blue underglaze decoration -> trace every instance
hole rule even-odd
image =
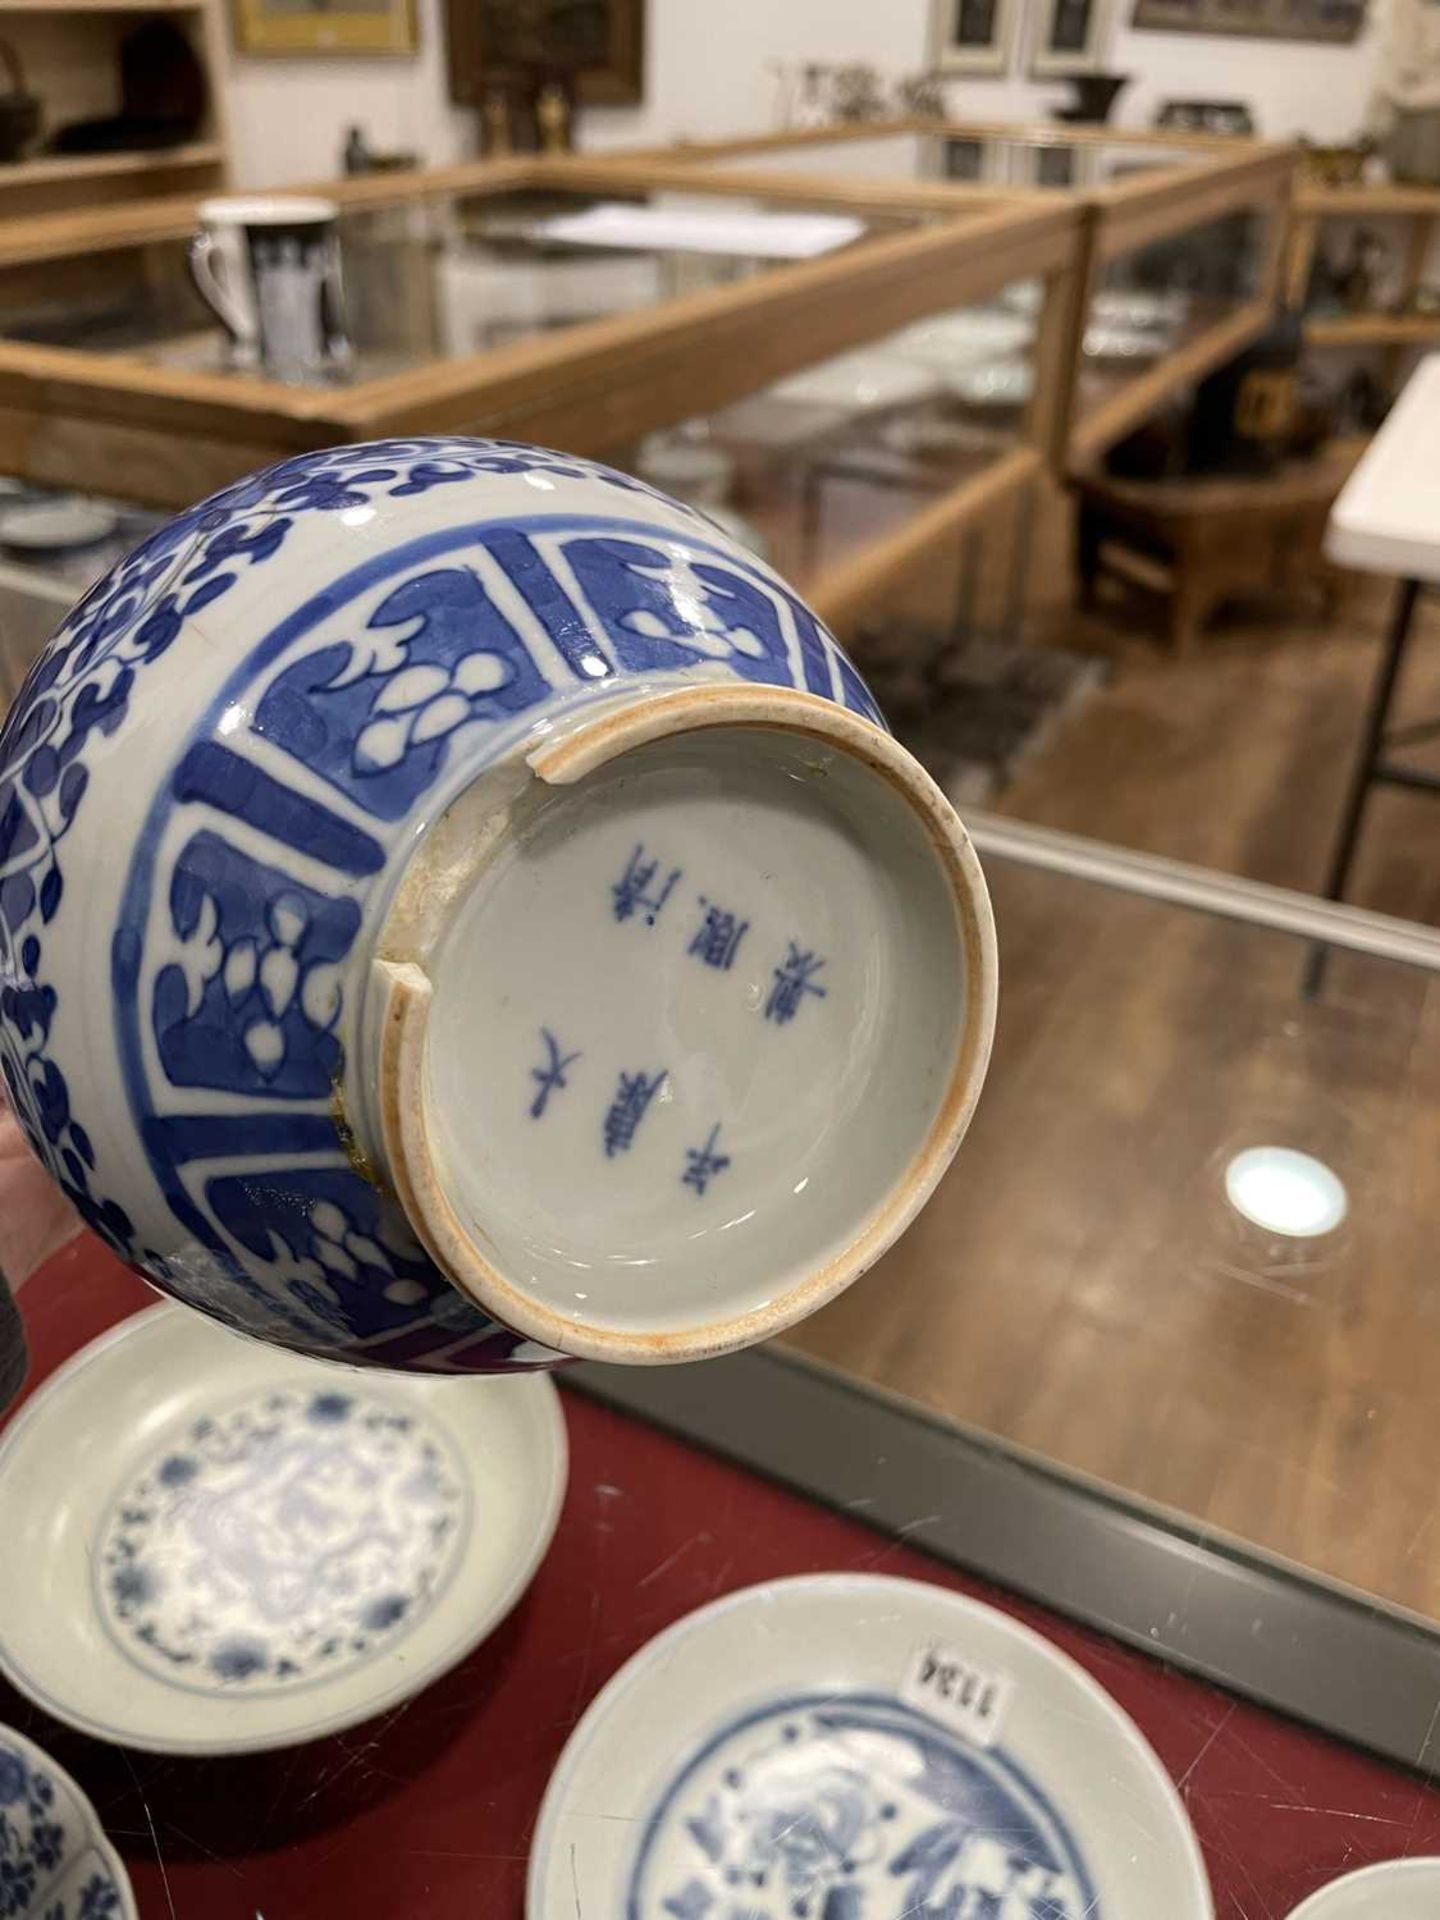
[[[721,1124],[717,1121],[711,1130],[702,1148],[686,1150],[686,1168],[681,1182],[703,1197],[711,1180],[730,1166],[730,1156],[715,1151]]]
[[[646,859],[644,845],[637,843],[620,878],[611,888],[614,918],[623,922],[641,911],[647,925],[653,927],[670,894],[681,875],[681,869],[673,869],[657,889],[655,882],[660,863],[658,858]]]
[[[434,1306],[451,1292],[423,1254],[396,1204],[341,1165],[275,1171],[262,1182],[242,1174],[212,1178],[203,1189],[206,1208],[226,1235],[248,1251],[267,1260],[274,1275],[276,1304],[368,1342],[405,1328],[418,1305]]]
[[[582,1056],[579,1050],[564,1054],[553,1033],[548,1029],[541,1029],[540,1037],[546,1050],[547,1058],[544,1066],[531,1069],[531,1076],[538,1084],[538,1090],[531,1103],[529,1111],[531,1119],[539,1119],[543,1116],[551,1094],[567,1087],[566,1069]]]
[[[788,1024],[795,1016],[806,994],[826,998],[827,988],[817,984],[814,977],[826,963],[812,951],[802,950],[796,942],[790,941],[783,965],[773,970],[772,984],[764,1009],[764,1018],[778,1024]]]
[[[255,714],[255,730],[307,764],[357,804],[386,820],[401,819],[442,770],[456,729],[473,720],[496,722],[520,713],[546,698],[551,691],[512,627],[498,613],[475,572],[454,566],[434,569],[410,579],[383,600],[358,639],[324,647],[276,677]]]
[[[360,912],[353,899],[328,897],[298,883],[282,869],[261,866],[211,832],[193,839],[174,864],[169,907],[183,957],[158,973],[151,1017],[165,1071],[174,1085],[297,1098],[327,1098],[342,1057],[334,1029],[342,998],[336,963],[349,951],[359,924]]]
[[[126,1658],[163,1682],[201,1693],[285,1691],[392,1656],[448,1583],[461,1557],[469,1525],[468,1495],[451,1444],[438,1426],[367,1391],[339,1392],[274,1388],[190,1419],[112,1499],[97,1534],[96,1597],[101,1620]]]
[[[762,1706],[721,1729],[677,1771],[644,1825],[624,1906],[626,1920],[893,1920],[1104,1920],[1090,1874],[1061,1811],[1003,1750],[975,1748],[892,1698],[828,1694]]]
[[[687,948],[687,953],[696,956],[707,966],[720,970],[730,971],[742,939],[749,926],[749,921],[740,920],[736,914],[713,905],[701,895],[699,903],[703,912],[703,919]]]
[[[384,859],[382,847],[370,836],[341,819],[329,809],[293,791],[225,747],[204,742],[188,751],[174,778],[174,797],[179,803],[200,803],[240,820],[278,842],[349,875],[371,875],[382,869]]]
[[[666,1077],[664,1069],[648,1077],[643,1070],[633,1074],[621,1072],[616,1094],[604,1118],[603,1130],[604,1148],[608,1158],[630,1148],[637,1128]]]
[[[346,1032],[345,970],[367,910],[423,819],[539,721],[623,682],[687,670],[809,689],[876,720],[874,704],[832,640],[766,569],[724,545],[704,516],[667,504],[670,524],[658,525],[647,485],[584,461],[510,443],[446,439],[385,442],[295,457],[214,496],[152,536],[79,602],[29,676],[0,734],[0,1071],[31,1143],[89,1223],[159,1286],[244,1329],[352,1361],[492,1368],[546,1364],[546,1356],[456,1296],[418,1249],[396,1254],[395,1207],[369,1184],[332,1112]],[[78,1112],[54,1042],[59,1005],[46,943],[95,937],[70,910],[64,847],[153,668],[177,647],[174,686],[155,674],[155,700],[184,699],[184,667],[222,651],[231,670],[154,778],[153,800],[131,857],[123,907],[109,935],[120,1060],[135,1130],[172,1224],[163,1254],[108,1189],[95,1118]],[[287,599],[270,586],[301,527],[369,510],[381,536],[367,544],[337,538],[334,575],[306,574],[308,600]],[[654,921],[681,874],[637,847],[635,873],[612,898],[618,917]],[[355,1259],[353,1277],[316,1253],[311,1215],[316,1202],[333,1205],[386,1260]],[[408,539],[384,538],[386,504],[435,494],[447,511]],[[545,511],[556,481],[586,478],[614,507],[598,513]],[[516,497],[476,485],[494,474],[524,479],[526,512],[514,513]]]
[[[26,1748],[0,1728],[0,1920],[106,1920],[123,1912],[123,1897],[112,1871],[97,1847],[95,1830],[74,1798]]]

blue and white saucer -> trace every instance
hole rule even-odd
[[[1289,1920],[1433,1920],[1440,1911],[1440,1857],[1414,1857],[1383,1862],[1347,1875],[1319,1890],[1292,1912]]]
[[[139,1920],[125,1868],[104,1833],[94,1808],[73,1779],[36,1745],[10,1727],[0,1726],[0,1912],[9,1920]]]
[[[565,1491],[567,1454],[559,1397],[545,1378],[434,1380],[341,1370],[241,1339],[186,1309],[158,1308],[131,1319],[78,1353],[53,1375],[0,1441],[0,1536],[8,1565],[25,1573],[0,1588],[0,1670],[51,1714],[100,1738],[165,1752],[231,1753],[285,1746],[341,1730],[407,1699],[466,1656],[516,1604],[549,1545]]]
[[[637,1654],[599,1695],[573,1734],[549,1786],[531,1853],[527,1920],[575,1920],[577,1891],[601,1913],[643,1920],[896,1920],[896,1915],[991,1915],[996,1920],[1212,1920],[1213,1906],[1198,1845],[1173,1783],[1133,1723],[1080,1667],[1008,1616],[935,1586],[869,1575],[816,1575],[741,1591],[678,1622]]]

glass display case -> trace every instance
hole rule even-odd
[[[922,212],[1005,197],[1024,203],[1063,198],[1086,211],[1087,256],[1067,374],[1067,404],[1056,458],[1074,465],[1091,460],[1174,393],[1228,359],[1262,329],[1273,309],[1293,166],[1290,149],[1210,136],[1135,133],[1070,125],[1037,127],[895,122],[672,148],[664,163],[747,184],[808,181],[812,193],[877,210]]]
[[[1412,1766],[1433,1764],[1440,1663],[1440,1585],[1427,1466],[1440,1430],[1431,1383],[1440,1347],[1433,1283],[1435,1129],[1440,1122],[1440,934],[1433,929],[981,813],[967,814],[993,897],[1006,975],[990,1080],[965,1147],[915,1229],[855,1288],[772,1351],[726,1363],[732,1377],[687,1400],[666,1380],[608,1377],[606,1397],[728,1450],[818,1496],[900,1525],[908,1539]]]
[[[1308,1615],[1300,1581],[1255,1571],[1221,1539],[1077,1487],[994,1441],[973,1441],[813,1362],[786,1353],[675,1370],[589,1370],[582,1391],[561,1390],[572,1470],[553,1545],[511,1617],[443,1678],[363,1724],[299,1747],[249,1753],[176,1755],[98,1740],[65,1725],[0,1677],[0,1721],[29,1737],[88,1793],[133,1885],[140,1912],[248,1920],[260,1912],[318,1919],[343,1910],[494,1920],[751,1915],[792,1920],[800,1889],[837,1880],[860,1920],[899,1909],[859,1895],[871,1858],[845,1851],[859,1824],[844,1793],[851,1751],[837,1730],[824,1747],[824,1795],[801,1825],[802,1798],[787,1797],[793,1846],[765,1848],[740,1907],[704,1903],[700,1874],[627,1907],[622,1867],[645,1833],[617,1810],[633,1754],[611,1754],[615,1788],[588,1808],[588,1831],[616,1837],[622,1873],[607,1880],[560,1846],[542,1809],[558,1760],[580,1717],[658,1634],[717,1602],[744,1606],[747,1590],[781,1598],[799,1576],[873,1583],[891,1610],[924,1594],[1010,1634],[1049,1670],[1061,1668],[1092,1710],[1128,1715],[1127,1751],[1146,1756],[1160,1795],[1129,1807],[1121,1847],[1097,1846],[1085,1806],[1112,1768],[1076,1765],[1078,1718],[1053,1714],[1041,1772],[1053,1816],[1081,1839],[1094,1885],[1109,1894],[1116,1862],[1153,1859],[1169,1838],[1189,1854],[1193,1892],[1185,1902],[1089,1905],[1121,1916],[1282,1915],[1334,1878],[1397,1855],[1440,1853],[1440,1792],[1408,1769],[1352,1749],[1217,1686],[1235,1665],[1217,1654],[1216,1568],[1226,1567],[1233,1642],[1269,1656],[1276,1675],[1313,1662],[1316,1697],[1301,1708],[1330,1726],[1359,1695],[1406,1703],[1422,1723],[1434,1709],[1436,1658],[1375,1662],[1385,1619],[1371,1618],[1368,1653],[1343,1632],[1344,1602]],[[1009,1920],[1081,1920],[1086,1911],[1018,1820],[987,1846],[984,1801],[922,1827],[952,1841],[929,1884]],[[60,1255],[21,1293],[32,1347],[32,1407],[68,1359],[146,1305],[148,1292],[93,1243]],[[662,1767],[685,1760],[695,1692],[671,1672],[656,1755]],[[749,1702],[762,1687],[773,1630],[757,1637],[748,1663],[710,1661],[710,1684]],[[1045,1895],[998,1905],[995,1887],[1028,1871]],[[1010,1735],[970,1749],[998,1773]],[[648,1419],[612,1403],[649,1397]],[[147,1421],[164,1420],[163,1394],[152,1393]],[[473,1382],[448,1390],[473,1397],[496,1386]],[[886,1869],[881,1895],[903,1883]]]
[[[11,224],[0,232],[0,465],[30,481],[93,487],[132,500],[176,507],[285,454],[318,446],[421,432],[497,434],[609,459],[738,523],[831,621],[844,625],[925,553],[1021,492],[1038,470],[1061,398],[1065,328],[1081,239],[1079,211],[1062,203],[814,211],[783,186],[772,193],[696,177],[677,190],[617,169],[594,188],[565,163],[534,160],[340,184],[339,242],[352,353],[339,371],[285,380],[234,366],[224,332],[194,289],[186,256],[194,217],[187,207]]]

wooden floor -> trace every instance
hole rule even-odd
[[[807,1351],[952,1417],[1426,1615],[1440,1619],[1440,1257],[1440,992],[1427,976],[1376,961],[1337,958],[1318,1002],[1299,991],[1306,950],[1296,942],[997,862],[990,865],[1002,954],[1001,1018],[991,1077],[970,1137],[930,1207],[878,1269],[791,1338]],[[1084,621],[1069,611],[1062,524],[1051,503],[1033,569],[1040,634],[1109,658],[1112,680],[1017,776],[998,806],[1014,816],[1310,890],[1324,873],[1386,610],[1385,594],[1365,586],[1331,627],[1307,612],[1242,611],[1181,663],[1157,646],[1142,608]],[[1275,1242],[1242,1220],[1223,1198],[1222,1168],[1241,1147],[1271,1142],[1310,1149],[1342,1175],[1351,1205],[1345,1225],[1322,1241]],[[1376,798],[1352,895],[1364,905],[1440,924],[1440,802],[1394,792]],[[1440,712],[1440,612],[1428,610],[1416,640],[1407,705]]]

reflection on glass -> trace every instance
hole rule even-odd
[[[802,175],[896,181],[965,182],[1012,188],[1094,189],[1114,185],[1147,171],[1193,167],[1214,157],[1196,149],[1129,143],[1119,136],[1114,142],[1071,141],[1059,127],[1055,131],[1018,129],[1007,132],[881,133],[785,148],[780,154],[734,153],[699,163],[716,170],[739,171],[763,165]]]
[[[613,452],[613,460],[710,513],[802,589],[830,567],[893,530],[934,497],[979,474],[1018,444],[1034,386],[1033,348],[1043,288],[1034,280],[1007,287],[992,303],[930,315],[884,337],[793,373],[705,418]]]
[[[1314,1156],[1288,1147],[1267,1145],[1243,1149],[1225,1166],[1225,1195],[1240,1214],[1264,1230],[1294,1238],[1318,1237],[1332,1231],[1342,1223],[1349,1206],[1344,1186],[1332,1170]]]
[[[899,217],[869,222],[833,213],[776,209],[739,195],[639,193],[601,204],[594,196],[529,189],[494,195],[444,193],[341,217],[339,231],[348,326],[357,351],[346,381],[363,381],[442,359],[462,357],[743,280],[790,260],[814,257],[914,223]],[[167,367],[209,372],[228,370],[224,335],[191,284],[184,241],[175,240],[56,264],[53,293],[37,304],[31,289],[10,298],[0,278],[0,337],[141,357]],[[647,242],[645,221],[664,218],[656,245]]]
[[[807,1351],[942,1415],[1397,1604],[1440,1620],[1440,1538],[1434,1530],[1434,1458],[1440,1438],[1440,1292],[1434,1282],[1440,1152],[1440,978],[1420,970],[1332,948],[1322,996],[1306,997],[1307,942],[992,858],[987,861],[1005,973],[994,1061],[969,1137],[925,1213],[871,1275],[789,1338]]]
[[[1245,208],[1109,261],[1093,295],[1087,316],[1077,400],[1082,413],[1104,402],[1128,380],[1176,352],[1240,310],[1258,292],[1271,215]]]

